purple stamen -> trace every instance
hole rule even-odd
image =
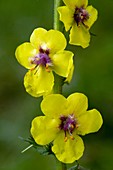
[[[41,47],[40,46],[39,53],[35,56],[30,58],[30,60],[31,64],[35,64],[36,65],[35,68],[39,65],[46,66],[44,67],[51,66],[52,66],[52,64],[51,60],[49,56],[50,50],[48,49],[44,49]]]
[[[46,67],[47,63],[48,65],[52,62],[51,61],[47,54],[43,53],[40,53],[34,57],[34,61],[33,64],[40,65],[42,65]]]
[[[62,116],[60,117],[61,123],[59,126],[59,128],[62,130],[64,130],[65,134],[66,137],[66,132],[68,132],[70,136],[71,135],[72,135],[73,132],[76,127],[77,123],[75,118],[73,114],[66,116]]]
[[[89,13],[82,7],[80,8],[76,7],[74,15],[74,20],[76,21],[77,25],[77,26],[81,23],[85,24],[84,23],[84,21],[88,20],[89,18]]]

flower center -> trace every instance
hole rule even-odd
[[[74,138],[72,134],[74,130],[74,129],[78,127],[77,121],[74,116],[74,114],[71,114],[67,116],[62,116],[60,117],[61,123],[59,126],[59,128],[65,132],[65,137],[64,141],[67,141],[68,137],[67,139],[67,132],[69,134],[71,139],[75,139]]]
[[[46,70],[49,71],[48,68],[50,66],[52,66],[52,62],[49,56],[50,51],[49,50],[48,48],[44,49],[41,47],[40,46],[39,52],[36,56],[32,57],[30,57],[30,62],[31,64],[35,64],[35,67],[32,69],[34,69],[38,66],[40,65],[46,67]]]
[[[76,7],[74,15],[74,19],[76,22],[78,27],[80,23],[83,23],[84,25],[84,21],[88,20],[89,18],[89,14],[83,7],[77,8],[79,7]]]

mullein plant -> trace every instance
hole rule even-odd
[[[62,87],[64,83],[70,83],[73,76],[74,66],[73,59],[74,55],[72,51],[66,50],[67,41],[63,32],[63,24],[66,31],[70,30],[69,39],[69,44],[80,46],[84,48],[88,47],[90,42],[90,34],[89,30],[97,18],[97,10],[92,6],[88,4],[88,0],[54,0],[54,28],[50,30],[47,30],[43,28],[36,28],[32,33],[30,37],[30,41],[24,43],[17,47],[15,54],[18,62],[28,70],[24,78],[24,85],[26,90],[30,95],[34,97],[38,97],[43,96],[43,99],[41,103],[42,116],[38,116],[32,120],[30,132],[32,137],[26,140],[31,144],[28,148],[33,146],[41,153],[46,155],[52,153],[61,164],[61,170],[67,170],[66,164],[70,164],[75,162],[75,166],[69,169],[83,169],[78,163],[79,158],[83,157],[84,149],[84,144],[81,136],[91,133],[96,132],[101,128],[103,122],[102,117],[99,111],[95,109],[88,110],[88,98],[84,94],[76,92],[72,94],[65,98],[62,93]]]

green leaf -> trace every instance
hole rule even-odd
[[[54,154],[51,149],[52,145],[52,143],[47,144],[49,145],[44,145],[42,146],[37,144],[32,137],[30,137],[26,139],[25,139],[21,137],[19,137],[20,139],[26,142],[27,142],[35,148],[39,153],[43,155],[47,155]]]

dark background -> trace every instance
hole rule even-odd
[[[33,30],[37,27],[44,27],[45,29],[49,29],[53,28],[53,0],[29,0],[25,1],[21,0],[0,0],[0,170],[33,170],[37,169],[54,170],[56,164],[55,159],[51,156],[44,156],[39,154],[33,148],[27,151],[23,154],[20,152],[29,145],[18,138],[21,136],[26,138],[30,135],[29,131],[32,119],[41,113],[40,106],[41,98],[34,98],[25,92],[23,84],[23,78],[27,70],[21,66],[19,64],[15,58],[15,50],[17,46],[26,41],[29,41],[29,38]],[[97,108],[102,114],[104,121],[103,127],[101,129],[98,133],[87,135],[83,138],[85,145],[85,149],[84,156],[79,161],[80,164],[92,170],[113,170],[113,1],[111,0],[106,1],[100,0],[91,0],[88,2],[98,9],[99,13],[98,19],[91,29],[92,34],[93,33],[97,35],[92,37],[90,46],[85,49],[73,46],[71,50],[75,53],[75,72],[70,85],[65,85],[63,89],[63,94],[66,96],[74,92],[81,92],[87,95],[89,99],[89,109],[93,108]],[[67,49],[70,49],[69,45]]]

